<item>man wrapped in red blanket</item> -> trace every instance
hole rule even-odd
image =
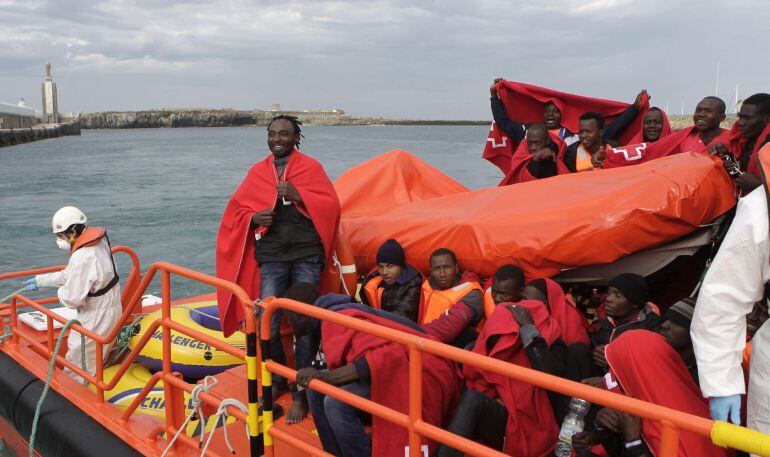
[[[465,364],[463,371],[468,389],[462,396],[447,431],[472,439],[512,455],[527,457],[543,457],[549,455],[554,448],[558,437],[557,421],[547,391],[530,384]],[[556,319],[552,318],[544,303],[532,300],[524,300],[514,305],[502,303],[497,306],[489,318],[477,340],[474,352],[528,368],[535,368],[531,363],[535,356],[526,349],[532,347],[537,340],[544,340],[544,345],[551,347],[560,340],[561,330]],[[459,451],[442,445],[437,455],[442,457],[463,455]],[[520,326],[519,320],[529,322]]]
[[[338,324],[289,313],[289,321],[296,336],[306,334],[310,337],[311,349],[322,348],[329,370],[306,368],[297,373],[297,383],[306,388],[312,379],[317,379],[338,386],[348,392],[371,400],[385,407],[408,414],[409,349],[405,346]],[[308,393],[311,410],[324,450],[338,456],[356,456],[369,455],[391,457],[403,457],[408,446],[408,434],[406,429],[377,416],[372,417],[372,436],[370,442],[361,423],[360,412],[351,406],[315,391],[311,384]],[[422,420],[441,428],[454,409],[459,393],[459,381],[455,364],[447,360],[427,353],[422,353]],[[351,303],[350,296],[329,294],[315,301],[316,306],[353,318],[426,339],[434,339],[415,323],[404,317],[356,303]],[[433,456],[436,443],[424,438],[422,446]]]
[[[552,136],[561,139],[567,147],[578,142],[579,117],[588,112],[594,112],[606,119],[608,126],[603,132],[605,140],[614,140],[619,144],[628,144],[631,138],[641,131],[641,122],[632,122],[643,117],[649,108],[649,98],[646,91],[641,91],[632,105],[624,103],[581,96],[552,90],[527,84],[508,81],[498,77],[490,87],[491,105],[494,120],[482,157],[497,165],[507,176],[511,168],[511,162],[517,147],[522,143],[527,134],[528,125],[543,122]]]

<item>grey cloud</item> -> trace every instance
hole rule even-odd
[[[273,102],[296,108],[340,107],[356,114],[424,118],[489,118],[486,88],[493,77],[500,76],[598,97],[632,100],[639,88],[649,89],[655,102],[677,112],[683,100],[690,108],[701,96],[713,92],[716,61],[722,61],[722,96],[727,98],[738,81],[745,92],[767,90],[765,74],[770,67],[760,48],[770,34],[766,18],[770,10],[766,1],[738,0],[727,3],[714,0],[701,1],[696,8],[686,1],[646,0],[472,1],[219,1],[115,0],[100,2],[74,0],[42,2],[28,1],[2,2],[0,40],[0,100],[13,101],[20,95],[37,106],[43,63],[52,61],[63,110],[141,109],[165,106],[264,107]]]

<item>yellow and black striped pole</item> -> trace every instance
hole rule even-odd
[[[262,444],[259,439],[259,421],[257,365],[257,336],[255,330],[246,334],[246,358],[248,385],[248,408],[249,412],[248,421],[248,426],[250,445],[250,453],[251,457],[260,457],[263,452]]]

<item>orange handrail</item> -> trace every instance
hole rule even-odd
[[[97,400],[101,403],[105,402],[104,393],[113,389],[122,378],[157,329],[162,329],[163,369],[152,377],[122,416],[127,420],[159,381],[163,381],[166,410],[166,420],[162,430],[172,437],[184,422],[184,408],[182,392],[191,393],[193,386],[181,379],[171,369],[171,330],[179,332],[246,361],[250,373],[256,374],[253,378],[249,376],[250,389],[256,393],[257,377],[256,327],[253,310],[253,304],[242,288],[231,282],[166,262],[158,262],[152,265],[139,283],[138,258],[129,248],[119,247],[112,250],[128,253],[134,261],[135,269],[129,277],[123,302],[124,309],[118,324],[106,335],[102,336],[75,323],[69,328],[96,342],[96,354],[102,352],[103,345],[113,342],[121,327],[129,323],[136,308],[140,306],[142,295],[159,271],[161,275],[162,299],[162,315],[147,328],[137,344],[128,354],[108,384],[104,382],[103,359],[96,357],[95,375],[91,375],[59,354],[53,354],[54,321],[65,324],[67,320],[45,308],[40,301],[34,301],[20,294],[13,295],[9,305],[2,305],[0,309],[10,307],[11,344],[16,345],[22,340],[35,352],[46,358],[54,357],[58,367],[66,367],[96,387]],[[179,276],[230,291],[244,308],[246,316],[253,316],[245,321],[244,329],[247,339],[246,351],[214,337],[195,330],[172,320],[171,315],[171,273]],[[47,344],[41,344],[36,336],[22,329],[17,318],[19,304],[30,307],[48,317]],[[228,407],[228,414],[247,424],[249,431],[251,454],[258,455],[257,427],[258,413],[256,396],[249,395],[249,414],[245,414],[236,408]],[[60,270],[65,266],[55,266],[0,275],[0,280]],[[199,398],[208,405],[218,409],[223,399],[211,394],[202,393]],[[198,449],[198,442],[181,433],[177,442],[193,449]],[[49,303],[56,302],[56,298],[44,300]]]
[[[457,348],[418,336],[384,327],[348,316],[287,299],[267,299],[259,304],[265,308],[260,327],[262,345],[269,345],[271,317],[278,308],[286,309],[365,333],[407,346],[410,354],[409,373],[409,410],[406,414],[387,408],[316,379],[310,382],[310,388],[408,429],[410,456],[416,457],[420,456],[420,443],[423,436],[476,456],[504,455],[493,450],[426,423],[421,420],[422,368],[421,353],[423,352],[499,374],[549,390],[621,411],[643,418],[660,422],[662,426],[662,437],[659,456],[672,457],[677,454],[679,430],[686,430],[710,438],[714,421],[619,394],[606,391]],[[264,360],[267,373],[275,373],[292,380],[296,378],[296,371],[270,360]],[[266,453],[271,457],[273,450],[266,447]],[[269,353],[264,353],[263,358],[269,357]],[[271,382],[263,378],[263,383]]]

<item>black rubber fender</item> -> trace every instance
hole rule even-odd
[[[41,410],[36,439],[36,450],[42,455],[48,457],[97,457],[107,455],[111,457],[138,456],[138,452],[55,391],[50,389]],[[29,438],[36,406],[45,385],[5,353],[0,352],[0,414],[25,440]]]

